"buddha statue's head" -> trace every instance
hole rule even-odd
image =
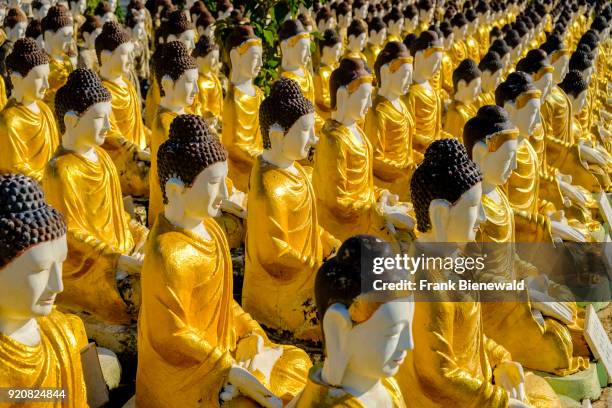
[[[489,32],[489,41],[492,46],[493,42],[497,39],[501,39],[502,38],[502,34],[501,29],[497,26],[493,26]]]
[[[333,15],[328,7],[324,6],[318,11],[315,17],[318,32],[322,33],[323,32],[328,29],[334,29],[336,25],[335,19]]]
[[[425,24],[429,24],[433,19],[435,8],[434,2],[431,0],[419,0],[416,4],[418,11],[419,21]]]
[[[335,30],[331,29],[324,30],[322,37],[318,39],[318,45],[317,49],[319,53],[319,59],[321,64],[329,66],[333,66],[339,61],[344,50],[341,38]]]
[[[189,13],[190,20],[195,23],[198,19],[201,14],[205,12],[209,12],[208,9],[203,1],[199,0],[191,3],[194,3],[189,7],[187,8]]]
[[[482,191],[482,174],[477,165],[470,159],[464,146],[457,139],[441,139],[433,142],[428,146],[423,160],[414,173],[410,182],[411,194],[417,220],[417,228],[422,234],[419,240],[432,242],[465,244],[474,241],[480,223],[485,220],[484,211],[481,203]]]
[[[470,59],[464,59],[453,72],[452,77],[454,92],[453,98],[458,101],[468,104],[474,102],[481,91],[481,72],[476,63]]]
[[[336,256],[325,261],[318,271],[315,280],[314,290],[318,314],[325,340],[325,359],[321,375],[323,381],[329,385],[351,389],[358,388],[358,384],[353,383],[355,377],[362,378],[365,383],[371,383],[395,375],[407,354],[414,346],[412,327],[414,312],[413,296],[408,291],[375,291],[372,284],[376,279],[391,283],[409,279],[404,269],[386,269],[380,274],[375,273],[375,259],[393,258],[395,254],[390,244],[371,235],[358,235],[347,239],[340,247]]]
[[[197,81],[198,79],[198,71],[196,62],[183,42],[179,41],[174,41],[161,45],[155,56],[154,67],[155,75],[157,82],[160,86],[161,103],[166,107],[175,110],[180,110],[188,106],[191,106],[198,91]]]
[[[33,14],[34,19],[38,20],[42,20],[47,14],[51,6],[51,2],[48,0],[34,0],[31,4],[32,16]]]
[[[306,32],[311,33],[312,33],[313,29],[314,29],[313,24],[311,17],[307,14],[305,14],[301,13],[297,15],[297,19],[301,22]]]
[[[403,43],[409,51],[411,50],[413,45],[416,41],[418,37],[415,33],[410,33],[404,37],[403,42],[402,40]]]
[[[145,10],[144,6],[142,2],[138,0],[131,0],[125,20],[125,25],[130,31],[131,36],[134,41],[144,41],[148,40],[148,33],[145,24]]]
[[[579,50],[572,53],[568,65],[568,71],[576,70],[580,72],[588,85],[593,74],[595,69],[593,65],[593,61],[594,57],[592,53],[585,51],[581,51]]]
[[[479,167],[483,175],[483,182],[490,186],[497,186],[505,184],[512,173],[517,166],[516,153],[518,145],[518,129],[513,125],[504,109],[495,105],[485,105],[479,109],[477,115],[466,122],[463,132],[463,141],[469,156]]]
[[[507,79],[498,86],[495,92],[495,100],[497,105],[504,108],[508,113],[510,119],[516,126],[519,130],[521,136],[526,137],[530,136],[541,121],[540,117],[541,93],[535,86],[530,76],[524,72],[518,71],[508,75]]]
[[[444,21],[439,24],[439,30],[442,34],[443,38],[442,37],[443,45],[445,50],[450,50],[454,41],[454,32],[451,25],[448,21]]]
[[[597,34],[600,41],[604,41],[608,37],[610,33],[610,29],[611,25],[609,23],[603,15],[598,15],[593,21],[591,28]]]
[[[490,21],[492,13],[489,4],[485,1],[481,0],[477,2],[476,9],[475,9],[478,16],[481,24],[488,24]]]
[[[335,119],[344,124],[350,124],[363,119],[371,104],[372,84],[373,80],[372,76],[361,59],[344,58],[330,76],[330,107],[334,111],[332,114]]]
[[[476,12],[473,8],[468,8],[465,13],[465,16],[468,22],[468,30],[467,30],[470,35],[475,33],[476,32],[478,28],[479,22],[478,16]]]
[[[36,41],[30,38],[23,38],[16,41],[12,51],[6,58],[6,66],[10,75],[12,87],[11,95],[17,102],[27,105],[43,98],[49,86],[48,80],[49,70],[49,61],[48,57],[44,51],[40,49]]]
[[[95,46],[96,52],[100,66],[100,72],[103,77],[108,78],[114,78],[129,75],[129,71],[131,67],[132,55],[134,47],[127,30],[121,25],[113,20],[105,23],[100,33],[95,40]]]
[[[301,22],[296,19],[289,19],[284,22],[279,29],[278,36],[279,34],[280,47],[282,55],[282,65],[287,68],[294,69],[305,65],[308,61],[310,53],[310,35],[305,30]]]
[[[511,63],[515,63],[520,56],[522,52],[522,45],[521,40],[516,30],[510,30],[504,35],[504,40],[511,50],[510,53],[510,59]]]
[[[219,48],[212,38],[203,35],[198,41],[192,53],[192,55],[195,59],[200,74],[211,74],[216,75],[219,70]]]
[[[84,68],[78,68],[69,75],[67,83],[57,91],[55,99],[55,112],[62,135],[62,146],[66,149],[79,153],[88,151],[104,143],[106,135],[110,129],[111,99],[111,94],[103,85],[97,74],[92,70]]]
[[[599,43],[600,41],[596,31],[594,29],[590,29],[583,34],[578,43],[576,50],[582,50],[589,53],[593,54],[593,60],[597,59],[599,52]]]
[[[385,45],[379,54],[374,65],[380,95],[396,97],[406,94],[412,80],[412,65],[413,59],[405,45],[399,42],[391,41]]]
[[[367,27],[365,23],[361,20],[356,19],[352,21],[347,30],[347,50],[354,52],[361,52],[364,48],[366,44],[367,40]]]
[[[570,51],[566,48],[561,36],[557,34],[550,34],[545,43],[539,47],[546,52],[551,63],[554,69],[553,74],[553,79],[556,84],[561,82],[567,72],[570,55]]]
[[[231,1],[229,0],[217,0],[217,19],[221,19],[229,17],[234,9],[234,8]]]
[[[493,51],[497,53],[501,60],[503,66],[504,72],[510,68],[511,58],[511,51],[510,47],[506,44],[505,40],[501,38],[496,38],[492,43],[488,51]]]
[[[543,103],[550,93],[553,86],[553,73],[554,69],[548,61],[547,53],[540,49],[532,49],[516,65],[516,70],[528,73],[532,78],[535,85],[541,92],[541,102]]]
[[[68,2],[71,13],[74,16],[83,15],[85,12],[87,5],[87,4],[86,0],[69,0]]]
[[[199,36],[207,36],[212,38],[214,32],[214,28],[215,20],[212,14],[206,9],[203,9],[195,21],[196,30]]]
[[[56,295],[63,291],[62,276],[62,264],[67,256],[66,225],[61,214],[46,203],[40,186],[35,180],[20,174],[1,174],[0,179],[0,318],[5,328],[10,328],[11,323],[23,322],[33,318],[45,316],[51,313]]]
[[[44,50],[44,40],[42,30],[41,22],[38,20],[32,19],[28,25],[26,30],[25,37],[30,38],[35,40],[40,49]]]
[[[483,91],[490,92],[494,91],[502,80],[503,68],[502,62],[498,54],[494,51],[488,51],[481,59],[478,66],[481,72],[481,83]]]
[[[27,28],[27,18],[24,12],[20,9],[14,8],[9,8],[4,21],[4,25],[3,27],[6,34],[8,40],[14,42],[21,38],[25,37],[25,32]]]
[[[465,16],[462,12],[457,12],[451,19],[451,25],[453,29],[455,40],[462,40],[466,37],[468,30],[468,24],[467,20]]]
[[[180,41],[185,44],[186,48],[191,52],[195,46],[195,38],[196,34],[192,24],[184,13],[180,10],[174,10],[168,15],[168,19],[161,28],[162,32],[163,42],[166,43],[174,41]]]
[[[85,22],[81,26],[79,30],[79,34],[83,41],[84,48],[92,50],[95,50],[95,43],[96,39],[102,31],[102,23],[101,19],[97,16],[93,15],[87,15]]]
[[[352,20],[352,12],[351,7],[347,1],[341,1],[336,3],[335,11],[336,19],[339,28],[346,29],[350,24]]]
[[[586,99],[588,87],[588,83],[582,73],[577,70],[569,70],[562,82],[558,85],[567,94],[572,106],[572,113],[574,116],[580,114],[586,103]]]
[[[170,210],[182,218],[201,219],[215,217],[219,214],[221,202],[228,197],[226,179],[228,172],[227,155],[225,150],[205,119],[195,115],[179,115],[173,121],[170,127],[168,140],[161,144],[157,153],[158,175],[166,211]]]
[[[144,3],[142,0],[130,0],[130,1],[127,6],[127,13],[132,15],[132,18],[136,20],[140,20],[144,21],[146,17],[146,15]]]
[[[255,36],[253,29],[250,25],[238,25],[232,29],[225,41],[224,50],[224,60],[229,66],[231,73],[230,81],[234,83],[238,83],[254,79],[258,75],[262,65],[262,40]]]
[[[404,17],[400,10],[396,7],[392,7],[390,11],[386,14],[383,19],[386,24],[388,29],[388,33],[391,35],[401,36],[403,31],[404,23]]]
[[[304,96],[298,83],[291,79],[280,77],[272,86],[270,93],[261,104],[259,112],[259,119],[264,149],[268,151],[264,157],[270,157],[275,161],[279,159],[283,162],[290,163],[304,159],[308,156],[311,147],[315,147],[317,140],[314,131],[314,105]]]
[[[47,15],[41,22],[44,40],[45,48],[48,54],[55,59],[61,59],[64,54],[71,49],[73,41],[73,26],[72,17],[67,8],[61,5],[57,5],[50,8]]]
[[[353,15],[355,19],[359,19],[364,21],[366,20],[368,16],[368,12],[369,2],[366,0],[355,0],[352,5],[353,11]]]
[[[521,49],[523,49],[528,45],[527,43],[530,39],[529,35],[529,31],[523,19],[519,20],[518,20],[512,25],[513,29],[517,34],[519,38],[521,47]]]
[[[116,17],[114,14],[114,9],[109,1],[100,1],[94,10],[94,15],[97,15],[101,19],[103,23],[110,21],[116,21]]]
[[[442,44],[436,32],[427,30],[421,33],[411,46],[410,52],[414,58],[414,71],[416,77],[429,80],[440,67],[444,52]]]
[[[368,42],[375,45],[381,46],[385,43],[387,36],[387,29],[386,25],[383,20],[379,17],[372,17],[368,22]]]

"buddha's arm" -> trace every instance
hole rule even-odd
[[[502,346],[498,344],[493,340],[483,335],[484,337],[484,345],[488,358],[491,368],[494,369],[501,363],[511,361],[511,356],[509,352]]]
[[[429,398],[459,407],[482,407],[499,408],[506,407],[508,403],[508,395],[502,388],[473,375],[471,370],[461,366],[453,348],[453,335],[463,336],[467,333],[461,333],[461,327],[455,325],[454,318],[456,304],[452,302],[422,302],[418,304],[413,327],[414,336],[417,340],[414,352],[414,368],[418,375],[420,384],[427,385],[423,387]],[[478,359],[478,355],[471,358]]]
[[[255,158],[259,152],[255,146],[252,146],[252,142],[246,140],[237,122],[239,113],[237,110],[236,101],[231,98],[232,95],[228,95],[225,99],[223,111],[223,143],[227,150],[230,158],[235,161],[244,163],[252,166]]]
[[[370,108],[366,116],[365,123],[365,133],[373,146],[373,169],[375,174],[381,173],[384,174],[396,174],[400,175],[404,169],[402,165],[396,161],[388,158],[385,153],[385,146],[386,124],[387,119],[383,112],[375,108]]]
[[[238,303],[234,300],[232,300],[232,313],[234,317],[234,321],[237,339],[239,340],[252,334],[256,334],[262,337],[265,342],[269,342],[268,338],[266,334],[261,327],[258,322],[253,319],[248,313],[244,311]]]
[[[549,218],[543,214],[537,213],[531,214],[524,211],[514,211],[515,230],[521,232],[521,236],[526,236],[530,237],[530,242],[552,243],[551,227]]]
[[[455,109],[449,109],[447,113],[446,112],[446,117],[444,121],[444,125],[443,130],[448,133],[459,139],[463,132],[462,126],[463,124],[463,120],[459,111]]]
[[[342,242],[335,238],[332,234],[327,231],[320,225],[318,227],[320,240],[321,240],[323,256],[325,258],[329,257],[336,252],[336,251],[340,246]]]
[[[329,106],[327,106],[328,101],[326,99],[326,94],[324,88],[323,80],[320,74],[314,74],[314,87],[316,91],[315,100],[316,108],[323,112],[329,112],[330,110]]]
[[[28,162],[23,150],[25,146],[20,141],[20,136],[17,128],[6,123],[12,118],[8,117],[8,112],[5,110],[0,117],[0,142],[0,170],[4,171],[21,173],[35,178],[40,181],[42,174],[36,174]]]

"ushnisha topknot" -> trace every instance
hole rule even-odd
[[[457,202],[464,193],[482,181],[482,173],[476,164],[470,160],[465,147],[457,139],[441,139],[431,143],[426,150],[423,161],[416,169],[411,180],[411,195],[417,219],[417,229],[424,233],[431,229],[431,221],[429,217],[429,208],[432,201],[436,199],[444,199],[453,204]]]
[[[4,20],[4,27],[12,28],[18,23],[27,21],[27,17],[24,12],[20,9],[16,8],[10,8],[8,11]]]
[[[35,39],[39,37],[39,36],[43,34],[42,29],[41,22],[38,20],[32,19],[28,25],[26,29],[25,36],[29,38]]]
[[[503,107],[506,102],[514,102],[518,96],[528,91],[532,91],[537,89],[534,84],[530,75],[524,72],[519,71],[509,74],[506,80],[499,85],[495,91],[495,101],[498,106]]]
[[[174,10],[169,14],[168,19],[164,24],[163,29],[165,39],[170,35],[180,36],[178,35],[193,28],[192,24],[187,17],[185,13],[181,10]]]
[[[480,78],[482,74],[476,63],[471,59],[464,59],[457,67],[453,72],[452,77],[454,91],[457,92],[458,88],[459,81],[463,80],[465,83],[467,85],[476,78]]]
[[[343,41],[337,31],[333,29],[326,29],[320,39],[318,39],[318,45],[321,53],[324,47],[332,47]]]
[[[515,128],[509,118],[507,113],[503,108],[496,105],[485,105],[478,110],[477,115],[468,120],[464,126],[463,135],[463,142],[466,148],[469,157],[472,158],[472,152],[475,144],[486,139],[486,137],[494,134],[498,132]]]
[[[64,115],[68,112],[72,111],[78,114],[82,114],[93,105],[98,103],[111,101],[111,95],[107,88],[104,87],[98,75],[92,70],[85,68],[78,68],[69,75],[66,84],[57,91],[55,98],[55,109],[56,117],[62,133],[65,131],[64,119]]]
[[[111,6],[109,2],[105,1],[100,1],[97,5],[94,11],[94,14],[98,16],[102,17],[108,13],[112,13],[114,11]]]
[[[0,174],[0,269],[3,268],[27,250],[33,246],[60,238],[66,234],[67,229],[63,216],[46,202],[40,185],[33,179],[21,174]]]
[[[412,56],[414,57],[419,52],[440,44],[438,36],[436,32],[427,30],[421,33],[418,37],[412,44],[410,50]]]
[[[362,59],[343,58],[340,62],[339,66],[332,73],[329,80],[330,86],[330,105],[332,109],[336,109],[336,104],[337,92],[340,87],[348,85],[350,83],[354,80],[361,77],[370,75],[370,73],[367,69]]]
[[[191,187],[197,176],[205,169],[213,164],[227,160],[227,153],[219,140],[204,118],[196,115],[184,114],[176,117],[171,124],[168,140],[161,144],[157,153],[158,173],[159,180],[163,195],[164,204],[168,203],[165,187],[168,180],[175,177],[181,180],[186,187]]]
[[[525,57],[520,60],[519,61],[516,66],[516,70],[519,71],[525,72],[531,75],[535,74],[545,67],[551,67],[550,63],[548,62],[548,58],[546,52],[540,49],[532,49],[527,53]]]
[[[130,41],[130,35],[124,27],[117,22],[113,21],[108,21],[103,26],[101,33],[95,38],[95,47],[97,56],[99,63],[102,63],[101,56],[102,51],[108,51],[112,52],[121,45]]]
[[[47,15],[42,19],[41,24],[43,33],[49,31],[55,32],[63,27],[72,25],[72,17],[68,9],[62,5],[55,5],[50,8]]]
[[[173,41],[168,43],[160,45],[159,51],[155,65],[155,73],[156,79],[160,85],[162,83],[161,80],[167,74],[171,79],[176,81],[186,71],[190,69],[197,69],[196,61],[191,55],[184,43],[180,41]],[[163,89],[160,89],[161,95],[164,96]]]
[[[488,51],[482,58],[479,63],[478,67],[481,72],[487,71],[491,73],[494,73],[498,71],[503,68],[503,65],[499,55],[494,51]]]
[[[397,59],[402,58],[413,60],[412,59],[409,52],[407,48],[403,43],[395,41],[390,41],[385,46],[380,52],[377,57],[374,65],[374,69],[376,76],[378,84],[381,84],[381,69],[384,65],[389,63]]]
[[[568,70],[573,70],[584,71],[592,66],[592,62],[590,56],[590,54],[582,51],[575,51],[571,56],[568,65]]]
[[[46,53],[38,45],[34,39],[25,37],[16,41],[11,52],[6,59],[6,66],[9,72],[19,73],[21,76],[25,77],[32,68],[49,63],[49,59]]]
[[[280,41],[284,41],[290,38],[295,36],[306,32],[301,22],[297,19],[289,19],[285,21],[280,27],[278,33]]]
[[[192,56],[195,58],[200,57],[204,57],[214,50],[218,48],[217,44],[209,37],[203,34],[199,39],[195,46],[194,50],[192,52]]]
[[[85,21],[81,26],[79,30],[79,36],[82,37],[83,33],[91,33],[98,28],[100,28],[103,26],[102,21],[99,16],[93,15],[88,15],[85,17]]]
[[[269,130],[272,125],[277,124],[282,126],[286,133],[300,117],[314,112],[314,106],[303,94],[297,82],[288,78],[280,77],[272,86],[269,96],[264,99],[260,106],[259,113],[259,118],[264,150],[271,147],[269,135]]]
[[[575,98],[588,88],[588,84],[583,75],[580,71],[576,70],[570,70],[566,75],[561,83],[557,84],[566,94],[570,95]]]

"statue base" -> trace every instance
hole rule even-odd
[[[546,373],[536,371],[534,373],[544,378],[551,386],[557,394],[570,398],[575,401],[581,401],[584,399],[597,400],[601,394],[601,388],[607,384],[601,384],[597,364],[593,361],[588,369],[567,376],[561,377]]]

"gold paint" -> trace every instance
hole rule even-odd
[[[477,108],[474,103],[470,104],[465,104],[457,100],[453,100],[448,107],[444,121],[444,131],[454,136],[461,141],[462,141],[464,126],[469,119],[476,116]]]
[[[541,91],[536,89],[532,90],[530,90],[523,93],[518,96],[515,101],[516,108],[517,110],[522,108],[530,101],[534,99],[539,99],[541,96]]]
[[[414,58],[410,57],[400,57],[402,58],[397,58],[390,62],[389,65],[389,69],[391,73],[395,73],[402,65],[407,64],[412,64]]]
[[[211,72],[203,74],[199,74],[198,81],[198,95],[194,101],[194,107],[193,111],[197,114],[204,117],[211,117],[217,119],[220,123],[222,119],[223,101],[223,91],[221,83],[217,75]]]
[[[549,73],[553,73],[554,71],[554,67],[550,66],[545,66],[543,67],[535,73],[533,75],[533,79],[534,81],[538,81],[540,79],[545,75]]]
[[[486,139],[486,143],[488,147],[488,152],[494,152],[498,150],[505,142],[518,139],[519,133],[518,129],[514,128],[516,129],[511,129],[503,130],[488,136]]]
[[[285,40],[288,44],[291,47],[295,46],[300,40],[305,39],[310,39],[310,34],[306,32],[305,32],[293,36]]]
[[[257,38],[253,38],[247,40],[240,45],[240,46],[236,47],[236,49],[239,55],[242,55],[247,52],[248,49],[255,46],[262,46],[262,42],[261,39]]]

